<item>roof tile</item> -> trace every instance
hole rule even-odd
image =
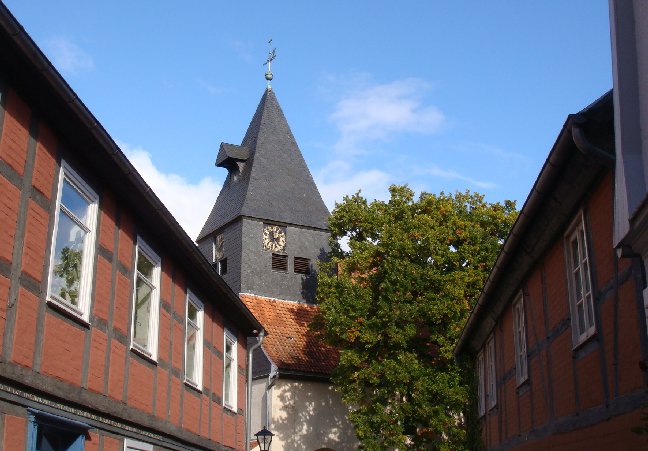
[[[280,370],[296,371],[317,374],[330,375],[337,365],[339,357],[338,351],[324,343],[309,330],[309,326],[318,310],[318,306],[314,305],[286,301],[246,294],[240,294],[241,299],[263,325],[269,335],[263,340],[263,346],[268,355]]]

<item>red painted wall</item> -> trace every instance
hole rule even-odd
[[[546,449],[641,449],[647,446],[646,439],[632,433],[630,429],[641,424],[639,408],[626,399],[634,396],[636,404],[646,389],[646,374],[638,364],[644,360],[641,349],[645,328],[640,327],[641,318],[639,308],[643,303],[630,259],[619,259],[612,247],[613,207],[613,175],[610,171],[592,190],[582,205],[590,238],[588,245],[591,261],[595,300],[600,306],[599,324],[595,335],[574,349],[572,343],[569,302],[563,236],[559,236],[527,276],[520,288],[524,294],[529,379],[518,387],[515,371],[512,307],[507,307],[499,318],[494,332],[496,347],[497,405],[481,419],[482,437],[487,448]],[[623,406],[618,412],[604,410],[610,405]]]

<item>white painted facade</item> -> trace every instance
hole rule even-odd
[[[357,449],[358,442],[353,432],[353,427],[346,417],[347,410],[340,397],[329,382],[290,379],[280,377],[268,391],[268,409],[270,420],[267,426],[274,434],[271,451],[351,451]],[[261,401],[265,396],[268,379],[264,378],[253,381],[253,405],[263,405]],[[252,411],[252,433],[256,432],[255,427],[262,426],[264,405],[258,412]]]
[[[644,268],[648,268],[648,0],[609,0],[610,15],[614,92],[616,162],[615,177],[615,220],[614,245],[620,249],[625,256],[640,256],[644,263]],[[648,287],[644,291],[644,303],[646,307],[646,319],[648,325]]]

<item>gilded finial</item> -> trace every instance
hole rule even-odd
[[[276,48],[272,48],[272,39],[269,39],[268,44],[271,49],[268,54],[268,57],[266,61],[263,65],[268,65],[267,70],[265,74],[265,78],[267,81],[267,89],[270,90],[272,89],[270,83],[273,78],[273,75],[271,69],[271,65],[272,61],[276,58]]]

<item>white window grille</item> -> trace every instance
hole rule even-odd
[[[202,375],[203,371],[202,367],[203,357],[203,324],[204,304],[188,289],[186,311],[186,328],[185,351],[185,382],[200,390],[202,387]]]
[[[525,318],[523,297],[522,293],[513,304],[513,327],[516,361],[516,377],[518,385],[527,380],[528,376],[527,350],[525,324]]]
[[[98,200],[98,196],[66,162],[62,160],[56,202],[56,213],[51,251],[47,299],[72,314],[88,322],[94,265]]]
[[[131,338],[131,346],[138,351],[143,353],[154,360],[157,360],[157,350],[159,315],[159,295],[161,258],[138,236],[136,252],[135,279],[135,289],[133,295]]]
[[[223,402],[225,407],[235,411],[237,404],[237,340],[236,335],[226,329],[224,335],[224,360],[223,383]]]
[[[565,238],[566,257],[569,286],[569,295],[572,323],[572,335],[574,347],[579,345],[595,333],[596,329],[595,325],[593,296],[591,283],[590,264],[583,214],[581,212]]]

